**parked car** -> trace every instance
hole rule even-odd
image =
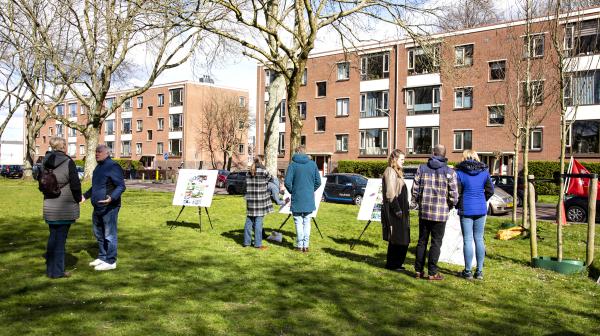
[[[11,178],[22,178],[23,176],[23,167],[19,165],[2,165],[0,168],[0,175],[4,177]]]
[[[513,206],[513,197],[509,194],[500,188],[495,188],[494,193],[490,199],[489,203],[488,212],[489,215],[498,215],[507,213],[512,210]]]
[[[239,172],[233,172],[228,175],[226,179],[225,185],[226,189],[229,194],[244,194],[246,190],[246,178],[249,172],[245,171]]]
[[[502,175],[494,175],[490,177],[495,187],[503,190],[510,195],[514,194],[513,193],[514,181],[514,176]],[[523,179],[519,177],[517,188],[517,198],[516,203],[518,207],[521,207],[523,202],[524,186]],[[538,196],[536,193],[535,197],[536,203],[538,200]]]
[[[76,168],[78,175],[79,179],[82,180],[84,176],[84,167],[80,166],[76,166]]]
[[[358,174],[352,174],[338,173],[336,174],[331,174],[326,176],[327,178],[323,196],[324,201],[329,201],[349,203],[360,205],[362,201],[367,183],[368,179],[363,176]]]
[[[229,171],[225,170],[218,170],[218,173],[216,183],[216,187],[222,188],[225,187],[226,182],[227,178],[230,173]]]
[[[409,166],[403,168],[404,179],[414,179],[414,177],[418,169],[418,167],[413,167]]]
[[[565,207],[566,217],[567,221],[572,222],[587,222],[588,212],[588,199],[587,197],[567,195],[565,198]],[[597,211],[595,221],[598,222],[600,221],[600,211]],[[596,205],[597,209],[600,209],[600,200],[597,200]]]

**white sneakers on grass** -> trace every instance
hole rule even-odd
[[[99,259],[96,259],[88,264],[91,266],[93,266],[96,271],[104,271],[116,269],[117,265],[116,262],[112,264],[107,263]]]

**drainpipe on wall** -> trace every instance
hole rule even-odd
[[[398,44],[394,45],[394,53],[395,59],[394,66],[395,70],[394,87],[394,101],[393,124],[394,129],[393,132],[393,148],[396,149],[397,147],[397,119],[398,99],[397,101],[398,93],[398,62],[399,62],[397,50],[398,50]]]

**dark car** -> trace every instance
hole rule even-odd
[[[565,197],[565,207],[566,217],[567,221],[572,222],[587,222],[588,212],[588,197],[576,196],[569,195]],[[600,211],[597,211],[595,221],[598,222],[600,221]],[[597,209],[600,209],[600,200],[597,200],[596,205]]]
[[[217,178],[216,183],[216,187],[222,188],[225,187],[226,182],[227,178],[230,173],[229,171],[225,170],[218,170]]]
[[[329,201],[349,203],[353,203],[357,205],[361,204],[367,183],[368,180],[364,176],[356,174],[348,174],[341,173],[337,174],[331,174],[326,176],[327,178],[323,196],[325,201]]]
[[[514,183],[514,177],[506,175],[492,175],[491,178],[494,186],[503,190],[510,195],[514,194],[513,193]],[[524,184],[522,178],[518,178],[516,206],[521,207],[523,202]],[[535,201],[538,202],[538,196],[536,193],[535,197]]]
[[[19,165],[2,165],[0,168],[0,175],[4,177],[11,178],[22,178],[23,176],[23,167]]]
[[[239,172],[233,172],[228,175],[226,179],[225,184],[226,189],[229,194],[244,194],[246,190],[246,179],[248,172],[246,171]]]

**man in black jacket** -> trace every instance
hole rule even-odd
[[[95,157],[98,164],[93,173],[92,182],[92,186],[88,191],[84,193],[84,200],[90,198],[94,208],[92,222],[93,220],[93,231],[99,245],[98,258],[88,264],[96,270],[101,271],[116,269],[117,247],[117,221],[121,203],[121,195],[125,190],[124,176],[122,168],[115,162],[111,159],[106,145],[99,145],[96,149]]]

